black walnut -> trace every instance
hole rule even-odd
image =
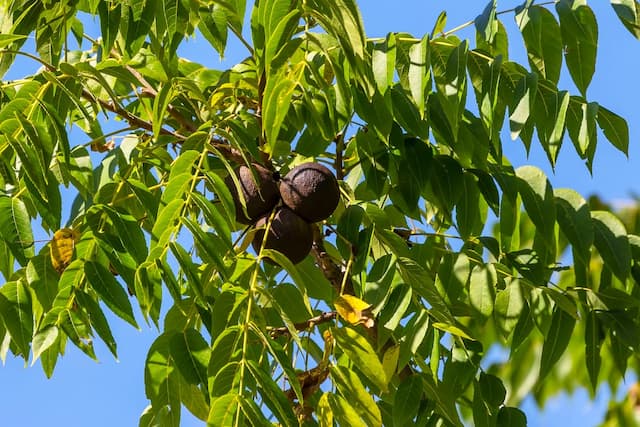
[[[313,229],[311,225],[287,207],[283,206],[278,208],[273,218],[265,244],[265,249],[272,249],[281,253],[286,257],[294,264],[301,262],[307,256],[311,249],[313,241]],[[270,215],[268,214],[259,219],[255,224],[256,232],[252,243],[254,250],[259,253],[264,237],[265,228]]]
[[[284,176],[280,183],[280,194],[285,205],[308,222],[313,223],[326,219],[335,211],[340,199],[340,192],[337,180],[331,171],[323,165],[316,163],[305,163],[295,167]]]
[[[271,211],[279,199],[279,195],[278,186],[273,176],[273,172],[255,162],[252,166],[256,173],[255,179],[250,168],[244,164],[235,170],[235,174],[240,184],[246,205],[247,214],[244,212],[237,188],[233,181],[232,177],[228,176],[225,180],[226,185],[230,190],[234,200],[236,212],[236,217],[237,221],[243,224],[250,224],[254,222],[261,216]]]

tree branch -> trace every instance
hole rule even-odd
[[[352,283],[350,277],[344,277],[344,272],[342,268],[334,262],[326,251],[324,247],[323,237],[318,226],[314,226],[314,235],[312,248],[311,252],[318,266],[339,295],[341,291],[341,288],[345,294],[355,295]],[[343,281],[345,281],[343,290],[342,287]]]
[[[319,315],[309,319],[303,322],[299,322],[294,324],[295,328],[299,331],[303,331],[311,328],[319,324],[327,322],[335,319],[338,312],[332,311],[330,312],[324,312]],[[290,331],[285,327],[268,327],[267,329],[271,337],[274,338],[285,335],[289,335]]]

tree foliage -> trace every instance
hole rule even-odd
[[[35,74],[0,85],[0,271],[6,282],[0,287],[0,356],[16,355],[40,363],[49,378],[69,341],[93,359],[96,338],[118,355],[106,310],[137,328],[140,317],[160,329],[147,355],[144,376],[148,405],[139,424],[179,426],[182,407],[209,425],[434,425],[525,426],[527,416],[516,407],[530,393],[541,403],[560,390],[583,386],[594,392],[605,381],[615,388],[628,370],[637,370],[640,248],[637,210],[616,213],[600,200],[552,186],[542,170],[532,164],[514,168],[503,152],[504,129],[527,148],[539,143],[553,166],[565,141],[591,170],[598,142],[608,143],[627,155],[630,137],[626,120],[588,96],[598,48],[598,21],[585,0],[563,0],[541,4],[528,0],[514,10],[500,12],[494,0],[474,20],[476,40],[460,39],[442,12],[429,34],[389,33],[385,38],[368,38],[355,0],[224,0],[79,0],[45,1],[23,0],[0,4],[0,74],[6,73],[17,56],[25,56],[42,66]],[[341,183],[341,203],[329,220],[316,224],[311,255],[295,266],[278,252],[249,249],[252,233],[236,222],[231,192],[223,180],[237,165],[257,162],[282,175],[309,158],[330,166]],[[233,36],[246,47],[246,58],[227,70],[212,69],[180,57],[180,45],[195,33],[203,36],[220,56]],[[623,26],[640,38],[640,7],[637,1],[610,1]],[[501,19],[515,19],[529,63],[509,60],[510,40]],[[87,16],[99,18],[100,37],[92,38],[83,31]],[[557,87],[564,66],[578,92]],[[496,347],[504,357],[495,363],[484,356]],[[24,44],[35,35],[34,51]],[[50,235],[44,246],[36,237]]]

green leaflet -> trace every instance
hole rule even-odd
[[[624,224],[616,217],[612,213],[604,211],[592,211],[591,214],[594,231],[594,245],[602,257],[606,265],[620,280],[624,281],[628,276],[630,271],[631,255],[629,243],[626,230]]]
[[[586,92],[595,70],[598,39],[598,26],[594,13],[587,5],[580,2],[565,0],[556,3],[556,11],[558,12],[564,49],[565,62],[574,82],[584,97]]]
[[[34,241],[31,227],[30,218],[25,205],[20,199],[0,196],[0,235],[20,264],[26,265],[28,259],[34,255]]]
[[[9,334],[19,353],[26,361],[29,357],[33,326],[31,307],[31,298],[25,285],[20,281],[6,282],[0,289],[0,315]]]
[[[363,427],[367,426],[360,417],[358,413],[348,400],[337,394],[327,394],[327,399],[333,416],[339,425],[359,427]]]
[[[348,327],[342,328],[333,328],[332,333],[335,338],[339,348],[346,353],[346,354],[358,368],[372,383],[382,391],[386,390],[389,379],[387,379],[382,365],[375,351],[369,342],[361,335],[356,330]]]
[[[423,382],[419,375],[411,375],[404,379],[399,385],[394,396],[392,416],[394,425],[402,426],[407,424],[417,415],[422,398],[423,392]]]
[[[552,13],[547,9],[539,5],[531,6],[528,5],[519,7],[515,19],[519,27],[524,39],[530,65],[543,77],[555,84],[557,83],[559,79],[562,61],[562,39],[559,25]]]
[[[79,304],[88,314],[92,327],[107,346],[109,350],[117,360],[117,345],[106,317],[98,303],[92,297],[85,293],[77,290],[74,294]]]
[[[288,400],[278,384],[259,366],[253,361],[248,361],[247,366],[259,385],[262,398],[266,403],[269,408],[278,418],[284,425],[295,425],[297,422],[296,417],[291,407],[291,402]]]
[[[620,20],[630,33],[640,40],[640,11],[638,7],[638,2],[635,0],[611,0],[610,2],[615,12]]]
[[[394,33],[388,33],[384,42],[374,44],[372,48],[372,69],[377,88],[380,93],[383,94],[392,86],[395,68],[396,58],[396,38]]]
[[[629,137],[629,132],[628,125],[625,119],[605,108],[601,106],[598,109],[597,118],[597,122],[604,134],[614,147],[626,155],[628,155]]]
[[[181,392],[179,373],[173,365],[173,360],[170,354],[169,347],[169,337],[164,334],[158,337],[150,347],[145,363],[145,391],[153,406],[157,408],[166,407],[168,410],[166,418],[170,426],[177,427],[180,422],[180,414]]]
[[[523,166],[516,170],[518,192],[520,193],[526,211],[529,217],[536,227],[536,235],[540,236],[552,257],[555,257],[556,249],[555,226],[556,219],[555,206],[552,189],[550,184],[546,176],[540,169],[530,166]]]
[[[101,264],[91,261],[87,261],[84,266],[84,271],[89,283],[105,303],[115,314],[135,327],[138,328],[129,299],[124,289],[117,281],[109,270]]]
[[[565,351],[569,343],[576,321],[576,320],[565,311],[558,307],[556,307],[553,312],[550,326],[544,342],[540,363],[540,369],[538,377],[538,383],[542,382],[550,372],[553,367]]]
[[[365,422],[367,426],[382,426],[382,421],[380,411],[373,398],[363,385],[356,373],[349,369],[339,366],[333,366],[331,369],[331,377],[343,396],[347,399]]]
[[[509,336],[516,326],[523,312],[525,303],[522,288],[520,283],[517,279],[511,281],[504,290],[498,291],[496,295],[493,315],[499,331],[505,339]]]
[[[488,318],[493,313],[495,301],[495,285],[497,281],[495,269],[491,264],[484,266],[477,266],[472,270],[469,283],[469,299],[478,316],[482,319]]]
[[[421,119],[425,118],[425,112],[426,102],[431,85],[430,59],[429,40],[428,35],[425,35],[419,42],[412,45],[409,49],[409,58],[408,79],[409,87],[412,99],[418,109]]]
[[[595,393],[598,383],[598,376],[600,371],[602,360],[601,351],[602,343],[604,339],[601,322],[598,318],[597,312],[591,310],[587,315],[585,329],[584,342],[585,340],[585,357],[587,370],[592,389]]]
[[[298,87],[305,67],[304,63],[299,63],[290,71],[283,70],[273,75],[268,78],[264,92],[262,107],[264,135],[271,150],[275,150],[281,128],[291,104],[291,99],[295,91]]]

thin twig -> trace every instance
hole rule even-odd
[[[337,316],[337,312],[333,311],[329,312],[324,312],[319,315],[302,322],[297,323],[293,324],[297,331],[304,331],[314,327],[316,325],[330,321],[334,320]],[[290,331],[285,327],[268,327],[267,329],[271,337],[274,338],[285,335],[289,335]]]
[[[100,104],[105,109],[121,117],[131,125],[140,128],[150,131],[153,131],[153,124],[133,114],[121,106],[111,101],[107,101],[96,97],[87,90],[83,88],[82,92],[82,96],[92,102]],[[160,134],[169,135],[180,141],[185,141],[187,137],[174,131],[164,128],[160,128]]]

